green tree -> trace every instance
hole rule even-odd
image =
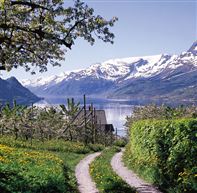
[[[44,138],[51,139],[57,137],[60,130],[62,129],[64,122],[62,114],[54,107],[45,107],[47,108],[40,109],[36,112],[37,116],[36,117],[35,125],[37,132],[37,138],[40,138],[43,142]]]
[[[80,103],[75,103],[74,98],[70,99],[68,97],[67,102],[67,107],[63,104],[60,105],[61,111],[62,114],[66,116],[67,123],[64,129],[63,133],[66,132],[70,133],[69,134],[69,138],[72,142],[74,135],[76,139],[77,137],[78,139],[77,133],[78,135],[78,130],[76,126],[76,125],[73,124],[73,119],[76,118],[77,114],[80,110]]]
[[[59,61],[64,60],[64,53],[73,46],[76,39],[80,37],[84,39],[93,45],[96,37],[106,42],[113,43],[114,34],[109,31],[109,27],[112,27],[117,18],[115,17],[108,21],[99,15],[94,15],[94,10],[79,0],[74,0],[74,4],[71,8],[62,0],[0,0],[0,63],[1,69],[11,70],[13,67],[16,68],[20,66],[24,67],[27,71],[31,70],[32,73],[35,73],[35,69],[39,69],[40,73],[47,70],[47,64],[50,64],[54,66],[60,65]]]
[[[24,112],[27,108],[26,106],[22,106],[17,104],[15,100],[13,103],[13,106],[10,106],[9,103],[4,106],[1,110],[1,122],[0,120],[1,133],[3,134],[4,132],[8,134],[9,133],[11,133],[15,135],[15,139],[17,139],[20,131],[20,123],[21,117],[23,117]]]

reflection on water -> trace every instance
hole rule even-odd
[[[108,99],[92,98],[87,98],[87,105],[91,105],[89,104],[93,103],[94,107],[99,110],[105,110],[106,114],[107,122],[114,125],[114,128],[117,128],[118,132],[118,135],[123,136],[126,134],[124,126],[126,120],[126,116],[127,116],[131,115],[133,106],[130,101],[124,100],[112,100]],[[66,104],[67,102],[66,97],[61,97],[45,98],[46,99],[36,104],[39,105],[45,105],[43,106],[53,105]],[[75,97],[75,102],[80,102],[81,105],[83,105],[83,98],[81,97]]]

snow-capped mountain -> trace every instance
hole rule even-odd
[[[39,78],[35,80],[23,80],[22,84],[27,87],[35,93],[42,96],[49,95],[80,95],[84,93],[91,95],[99,94],[103,96],[118,97],[127,97],[131,96],[133,97],[131,85],[136,84],[138,88],[139,89],[134,91],[136,96],[142,95],[146,96],[142,88],[140,90],[140,82],[143,82],[143,87],[146,91],[146,82],[151,81],[152,87],[154,87],[156,80],[161,82],[165,80],[169,80],[177,77],[181,77],[184,75],[197,74],[197,42],[195,42],[188,51],[184,52],[179,55],[173,55],[163,54],[151,56],[137,57],[133,57],[118,59],[113,59],[106,61],[102,63],[96,63],[85,69],[80,70],[72,72],[66,72],[59,75],[49,77],[45,78]],[[197,85],[197,79],[193,80],[192,84]]]
[[[71,79],[78,80],[83,79],[88,77],[92,77],[96,79],[103,79],[111,81],[116,81],[120,80],[121,81],[133,78],[146,77],[150,77],[159,73],[164,69],[166,68],[167,60],[168,62],[172,61],[177,58],[177,56],[163,55],[156,55],[152,56],[138,57],[134,57],[119,59],[113,59],[100,63],[94,64],[89,67],[88,68],[83,70],[79,70],[76,72],[67,72],[63,73],[58,76],[56,75],[45,78],[39,77],[41,78],[30,80],[23,80],[22,82],[24,86],[38,87],[39,86],[50,86],[61,82],[64,81],[73,80]]]

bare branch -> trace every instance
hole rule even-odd
[[[27,6],[31,7],[32,10],[36,9],[40,9],[38,8],[46,10],[51,10],[46,7],[42,6],[41,5],[30,2],[24,1],[11,1],[11,5],[13,6],[14,5],[20,5]]]

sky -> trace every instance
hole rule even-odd
[[[15,69],[10,72],[5,72],[1,71],[0,78],[4,79],[14,75],[18,80],[27,79],[33,79],[41,76],[45,77],[53,75],[57,75],[65,71],[69,71],[86,68],[92,64],[105,61],[109,59],[122,58],[126,57],[155,55],[163,53],[170,54],[179,54],[184,51],[188,50],[194,41],[197,40],[197,0],[89,0],[85,1],[89,6],[94,8],[96,14],[102,15],[104,18],[109,19],[115,16],[119,18],[115,25],[111,30],[115,34],[114,45],[104,43],[100,40],[96,40],[94,47],[90,45],[82,39],[77,40],[71,51],[68,51],[65,55],[65,61],[63,61],[61,67],[54,67],[48,66],[48,71],[44,73],[38,73],[35,75],[31,75],[30,72],[26,72],[21,68]],[[72,1],[66,1],[70,4]]]

